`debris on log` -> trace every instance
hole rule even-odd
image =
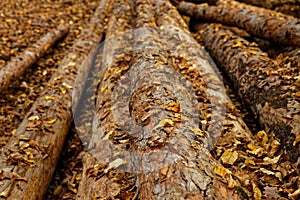
[[[262,7],[279,12],[281,12],[285,14],[291,15],[295,17],[300,17],[300,2],[297,0],[238,0],[238,1],[249,4],[257,6]]]
[[[232,166],[238,173],[232,173],[217,162],[206,149],[213,145],[216,156],[223,164],[231,166],[234,162],[243,164],[251,159],[251,153],[245,154],[246,150],[264,149],[259,156],[271,156],[265,148],[257,146],[252,135],[225,93],[222,83],[214,69],[212,61],[209,56],[193,39],[189,34],[187,26],[174,8],[167,2],[153,1],[153,7],[145,1],[137,1],[135,7],[138,18],[134,20],[138,29],[130,36],[125,34],[124,27],[117,28],[107,36],[120,41],[113,43],[108,42],[106,48],[118,47],[116,51],[110,51],[103,49],[106,69],[100,82],[96,108],[97,113],[93,125],[93,133],[88,150],[84,157],[84,171],[77,198],[81,199],[102,198],[122,198],[129,199],[133,198],[148,199],[177,197],[182,198],[214,198],[218,199],[227,197],[240,198],[229,189],[235,188],[241,196],[245,184],[249,187],[247,196],[258,195],[260,191],[257,187],[260,173],[253,169],[251,175],[241,177],[239,173],[248,174],[237,166]],[[130,6],[116,6],[123,16],[116,15],[124,24],[125,13],[130,13]],[[235,156],[234,161],[228,161],[226,156],[231,152]],[[126,50],[133,52],[133,57],[124,58]],[[232,176],[239,176],[240,182],[246,182],[241,185]],[[191,84],[190,91],[182,77]],[[128,8],[127,12],[120,11],[119,8]],[[116,24],[113,17],[108,24]],[[220,182],[219,174],[227,184]],[[213,108],[223,106],[225,110]],[[227,151],[224,150],[224,144],[228,145]],[[245,179],[252,179],[249,184]],[[225,122],[223,126],[217,122]],[[115,53],[106,55],[109,51]],[[210,93],[209,88],[216,93]],[[148,12],[155,9],[155,13]],[[127,46],[115,45],[119,43]],[[276,146],[272,153],[276,153]],[[120,35],[114,33],[124,32]],[[200,169],[205,169],[204,174]],[[145,8],[147,12],[141,12]],[[124,41],[120,40],[122,35]]]
[[[247,31],[249,33],[262,38],[284,45],[300,46],[300,19],[294,18],[294,17],[282,14],[266,9],[248,5],[241,3],[233,1],[229,1],[225,1],[216,6],[210,6],[206,4],[201,4],[199,5],[182,1],[177,6],[179,10],[183,13],[198,19],[221,23],[228,25],[235,26]]]
[[[87,135],[82,138],[84,144],[87,144],[87,152],[82,152],[83,171],[76,198],[80,200],[98,198],[114,198],[118,197],[121,199],[135,199],[138,193],[135,186],[136,182],[136,177],[134,174],[124,173],[113,169],[109,170],[109,174],[105,168],[105,160],[100,159],[89,151],[90,147],[89,143],[93,143],[93,134],[99,134],[91,127],[93,123],[89,124],[84,122],[89,122],[85,118],[81,121],[79,117],[77,124],[81,123],[82,125],[83,133],[88,130],[91,135]],[[133,28],[131,24],[132,16],[132,7],[130,2],[125,0],[117,0],[112,3],[112,14],[109,19],[106,34],[106,38],[103,44],[103,49],[97,56],[95,64],[99,68],[101,69],[101,72],[96,72],[99,80],[95,80],[97,85],[100,80],[107,74],[106,76],[110,75],[114,77],[113,79],[118,80],[122,74],[124,70],[126,71],[131,60],[131,55],[132,51],[130,43],[132,39],[132,36],[129,30]],[[106,90],[110,90],[111,88],[102,87],[102,85],[99,85],[94,95],[96,95],[95,100],[97,102],[98,95],[102,96]],[[111,107],[103,105],[100,112],[104,113]],[[99,112],[93,101],[90,110],[97,112]],[[90,113],[87,113],[88,118],[97,116]],[[111,152],[105,152],[106,154]],[[104,148],[105,146],[100,147]]]
[[[222,25],[211,24],[206,26],[199,32],[198,39],[204,43],[206,48],[217,62],[231,79],[234,83],[237,91],[246,104],[250,106],[253,111],[266,131],[270,133],[274,132],[277,137],[281,140],[282,145],[286,152],[287,156],[293,161],[299,163],[299,159],[300,153],[299,148],[300,128],[299,91],[297,84],[299,81],[299,51],[294,52],[295,57],[291,57],[289,62],[283,65],[271,59],[254,44],[247,41],[237,36],[231,32],[222,28]]]
[[[0,156],[0,167],[2,175],[0,189],[0,197],[11,199],[42,199],[47,190],[61,151],[72,120],[72,108],[76,107],[86,76],[89,70],[89,54],[93,52],[95,48],[101,40],[105,22],[105,14],[108,10],[107,1],[102,1],[98,8],[96,9],[94,17],[91,18],[90,23],[87,28],[82,30],[82,36],[73,46],[70,53],[64,59],[50,80],[46,89],[35,102],[15,133],[8,142]]]
[[[69,27],[66,25],[61,25],[55,29],[42,37],[42,38],[38,40],[35,44],[28,48],[23,52],[15,58],[10,61],[7,65],[3,66],[0,70],[0,94],[4,92],[13,82],[21,76],[22,76],[26,69],[36,62],[39,58],[43,57],[48,50],[50,48],[61,38],[68,33]]]

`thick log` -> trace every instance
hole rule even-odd
[[[104,173],[105,168],[107,167],[104,158],[103,160],[90,151],[93,140],[94,135],[98,134],[92,127],[85,123],[86,119],[80,120],[80,117],[77,124],[82,123],[82,127],[85,127],[84,131],[91,131],[91,135],[88,135],[83,138],[85,145],[87,143],[88,151],[82,153],[83,161],[83,171],[76,198],[81,200],[85,199],[88,200],[98,198],[114,198],[118,197],[121,199],[135,199],[138,193],[135,186],[136,182],[136,175],[127,173],[123,173],[117,170],[112,169],[108,172]],[[103,50],[99,53],[95,64],[100,70],[100,72],[96,72],[98,79],[96,84],[99,85],[94,94],[96,99],[93,103],[99,98],[97,94],[101,95],[109,88],[102,87],[102,85],[98,83],[108,71],[115,72],[115,80],[119,79],[122,73],[122,71],[128,69],[132,56],[132,51],[130,43],[132,35],[129,30],[132,28],[132,7],[130,1],[117,0],[111,3],[113,7],[111,16],[109,19],[106,34],[106,38],[103,44]],[[95,103],[90,109],[94,112],[98,113],[99,107],[95,107]],[[102,112],[105,113],[107,106],[103,105]],[[105,154],[110,154],[109,149],[108,150]],[[92,113],[88,113],[89,118]],[[95,118],[95,114],[91,116]],[[105,148],[104,144],[101,148]]]
[[[245,30],[251,34],[278,43],[285,45],[289,45],[300,46],[300,23],[299,19],[286,15],[278,13],[274,11],[245,4],[233,1],[229,1],[225,0],[225,1],[216,6],[209,6],[206,4],[202,4],[198,5],[186,2],[179,2],[178,9],[184,14],[195,17],[195,18],[215,22],[221,23],[238,27]]]
[[[260,123],[268,133],[274,132],[281,141],[282,145],[290,159],[295,162],[299,161],[300,152],[299,149],[300,121],[299,98],[299,89],[298,85],[299,79],[299,62],[291,57],[294,63],[289,62],[284,65],[279,64],[271,59],[254,44],[247,41],[237,36],[231,32],[223,29],[221,25],[212,24],[207,26],[198,34],[198,39],[204,43],[206,48],[228,75],[234,83],[239,94],[246,104],[248,104],[259,119]],[[299,60],[297,51],[292,53]]]
[[[185,199],[219,199],[231,197],[236,200],[240,198],[219,179],[215,172],[221,165],[214,159],[206,148],[211,149],[210,145],[222,146],[217,137],[225,138],[231,135],[227,140],[232,142],[231,148],[237,147],[234,143],[242,138],[246,144],[255,144],[249,131],[222,88],[222,83],[214,69],[213,63],[207,52],[198,45],[189,34],[187,26],[176,10],[169,2],[161,1],[153,1],[153,7],[146,1],[137,1],[135,5],[135,19],[130,19],[131,11],[129,2],[119,0],[108,26],[108,37],[113,40],[104,44],[103,56],[103,64],[105,71],[99,85],[96,107],[97,114],[93,123],[93,134],[90,141],[88,151],[85,155],[84,170],[77,197],[79,199],[106,198],[135,199],[168,199],[172,198]],[[232,189],[239,184],[232,179],[225,179]],[[128,31],[133,22],[138,29]],[[154,8],[155,13],[151,12]],[[121,24],[116,23],[120,20]]]
[[[57,27],[57,28],[50,32],[45,35],[41,38],[34,44],[19,55],[10,61],[7,65],[3,66],[4,67],[0,69],[0,94],[4,92],[13,82],[21,76],[22,76],[26,69],[28,68],[38,60],[45,55],[46,52],[61,38],[68,33],[69,29],[70,28],[66,25],[61,25]]]
[[[298,0],[238,0],[238,1],[249,4],[257,6],[262,7],[280,12],[300,18],[300,1]]]
[[[105,21],[105,14],[108,1],[102,1],[91,20],[89,25],[81,31],[83,36],[73,45],[70,53],[65,57],[59,67],[50,80],[46,89],[35,102],[29,112],[20,125],[5,147],[3,152],[0,157],[1,180],[0,191],[0,197],[10,199],[42,199],[47,189],[56,165],[72,120],[72,108],[75,108],[88,72],[90,64],[89,54],[93,52],[95,48],[101,40]]]

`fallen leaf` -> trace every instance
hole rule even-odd
[[[44,99],[47,100],[54,100],[55,98],[51,96],[45,96]]]
[[[265,145],[268,141],[268,137],[266,132],[264,131],[259,131],[256,136],[255,136],[257,140],[258,140],[261,145]]]
[[[253,188],[253,192],[254,194],[253,195],[255,200],[261,200],[262,196],[262,194],[260,190],[256,184],[254,183],[252,184]]]
[[[236,44],[232,45],[232,48],[237,47],[239,47],[243,45],[241,41],[238,41]]]
[[[158,125],[153,128],[154,129],[160,128],[163,127],[170,127],[174,125],[174,122],[172,120],[168,119],[164,119],[160,121]]]
[[[47,117],[49,118],[45,118],[43,121],[48,124],[53,124],[56,120],[57,119],[53,118]]]
[[[279,160],[281,155],[278,155],[278,156],[272,159],[268,157],[265,157],[263,160],[268,164],[276,164]]]
[[[232,152],[231,150],[227,150],[222,154],[221,159],[222,163],[224,164],[228,164],[233,165],[234,163],[238,158],[238,153],[235,151]]]
[[[294,143],[293,141],[293,146],[296,146],[300,141],[300,132],[296,137]]]
[[[214,169],[215,174],[216,174],[220,176],[225,180],[226,180],[226,175],[231,174],[231,172],[227,169],[222,166],[216,165],[215,164]]]
[[[32,116],[27,119],[30,121],[32,121],[39,120],[39,116]]]

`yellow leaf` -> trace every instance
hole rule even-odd
[[[246,151],[250,153],[252,154],[257,155],[258,155],[258,152],[259,154],[262,150],[262,148],[258,147],[251,143],[250,143],[247,145],[248,149],[251,149]]]
[[[27,119],[30,121],[32,121],[39,120],[39,116],[32,116]]]
[[[232,189],[236,187],[237,185],[236,181],[232,178],[232,175],[229,176],[228,184],[228,188]]]
[[[275,175],[275,173],[271,171],[264,168],[261,168],[258,170],[268,175]]]
[[[232,45],[233,49],[235,47],[239,47],[243,45],[242,42],[238,41],[236,44]]]
[[[167,105],[162,105],[161,107],[166,110],[171,111],[178,113],[180,110],[180,104],[176,102],[171,102]]]
[[[16,133],[17,129],[13,129],[11,132],[12,136],[13,135]]]
[[[278,161],[281,155],[278,155],[278,156],[272,159],[268,157],[266,157],[263,159],[266,163],[271,164],[276,164]]]
[[[55,196],[56,196],[60,194],[62,190],[62,186],[60,185],[56,187],[53,193]]]
[[[45,96],[44,99],[47,100],[54,100],[55,98],[51,96]]]
[[[253,195],[255,200],[261,200],[262,196],[262,194],[260,190],[255,183],[252,184],[253,188],[253,191],[254,195]]]
[[[228,164],[233,165],[234,163],[238,158],[238,153],[235,151],[232,152],[231,150],[227,150],[222,154],[221,159],[222,163],[224,164]]]
[[[62,94],[66,94],[67,90],[66,89],[61,87],[60,89]]]
[[[226,180],[226,175],[232,173],[227,169],[222,166],[216,165],[215,164],[214,169],[215,174],[219,175],[220,176],[225,180]]]
[[[287,196],[291,197],[290,198],[296,197],[300,195],[300,188],[297,189],[297,190]]]
[[[23,162],[24,161],[32,167],[36,165],[34,160],[26,159],[28,158],[23,158]]]
[[[246,159],[245,161],[245,165],[256,165],[254,161],[252,160]]]
[[[195,129],[194,127],[194,132],[195,134],[200,136],[203,137],[206,135],[203,133],[203,131],[196,127]]]
[[[107,86],[103,87],[102,87],[100,91],[100,93],[104,93],[107,88]]]
[[[236,146],[240,144],[241,144],[241,142],[235,138],[234,139],[234,146]]]
[[[116,168],[123,164],[124,164],[128,163],[124,160],[120,158],[117,158],[117,159],[111,162],[111,164],[110,162],[108,166],[104,171],[105,173],[109,172],[107,171],[113,168]]]
[[[265,145],[268,141],[268,137],[265,131],[259,131],[256,136],[257,140],[261,143],[259,144]]]
[[[164,119],[160,121],[158,125],[153,128],[154,129],[162,127],[170,127],[174,125],[174,122],[172,120],[168,119]]]
[[[53,124],[56,120],[57,119],[51,118],[46,118],[45,117],[44,122],[48,124]]]
[[[78,56],[75,55],[72,55],[71,58],[74,59]]]
[[[298,133],[298,135],[296,137],[294,143],[293,141],[293,146],[296,146],[300,141],[300,133]]]
[[[69,62],[68,65],[69,66],[73,67],[74,66],[77,64],[74,62]]]
[[[257,54],[257,51],[249,49],[248,48],[247,52],[253,54]]]
[[[72,89],[72,86],[68,85],[67,83],[63,82],[62,85],[67,88],[70,89]]]

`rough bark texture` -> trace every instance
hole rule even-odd
[[[105,160],[100,159],[89,150],[91,145],[88,144],[93,142],[93,135],[89,135],[84,138],[88,147],[88,152],[82,152],[83,160],[83,172],[77,195],[77,199],[85,199],[87,200],[100,198],[110,198],[131,199],[135,199],[138,193],[138,192],[135,186],[136,178],[135,174],[126,173],[122,173],[122,171],[111,169],[109,172],[105,171],[106,166]],[[98,82],[107,74],[115,72],[115,80],[118,80],[122,73],[122,71],[129,68],[129,63],[131,60],[131,55],[132,51],[130,43],[132,35],[127,32],[132,27],[131,23],[132,17],[132,6],[130,1],[119,0],[112,2],[113,7],[111,16],[108,22],[105,41],[103,47],[102,55],[99,54],[95,64],[100,66],[99,80],[95,80]],[[104,87],[100,84],[97,92],[102,96],[103,92],[110,89]],[[105,116],[106,108],[105,104],[101,111]],[[92,134],[100,134],[91,129]],[[109,149],[104,154],[110,154]],[[94,110],[98,113],[97,106]],[[96,99],[99,98],[96,92]],[[104,148],[105,146],[100,147]]]
[[[289,60],[284,64],[278,63],[271,59],[254,44],[247,41],[235,35],[231,32],[223,29],[221,25],[210,24],[206,26],[200,33],[198,37],[205,45],[207,49],[229,76],[234,83],[238,92],[241,97],[251,108],[258,117],[261,124],[269,133],[274,132],[280,140],[288,156],[293,161],[299,162],[300,151],[299,150],[300,126],[299,93],[299,50],[295,50],[290,54],[295,56],[285,58]]]
[[[147,1],[137,1],[134,7],[136,18],[132,20],[130,3],[125,1],[118,1],[108,25],[108,36],[112,41],[105,41],[103,53],[103,65],[104,71],[99,86],[96,107],[97,114],[93,123],[93,133],[89,145],[88,152],[84,154],[84,170],[77,197],[79,199],[107,198],[134,199],[224,199],[230,198],[239,199],[239,195],[229,188],[235,188],[239,186],[238,181],[234,181],[229,172],[224,174],[224,180],[227,184],[223,183],[216,173],[217,169],[224,169],[211,155],[206,148],[216,150],[216,154],[220,155],[224,152],[220,148],[225,139],[232,151],[240,149],[234,143],[242,138],[246,139],[245,143],[255,145],[252,136],[235,108],[226,95],[220,79],[214,69],[216,68],[206,51],[198,45],[188,32],[188,28],[174,7],[168,1],[153,1],[153,6]],[[132,32],[127,30],[134,24],[136,28]]]
[[[195,17],[195,18],[205,20],[222,23],[239,27],[256,36],[271,40],[271,41],[285,45],[291,45],[300,46],[300,23],[299,19],[286,15],[282,14],[266,9],[248,5],[241,3],[233,1],[229,1],[225,0],[225,1],[216,6],[209,6],[205,4],[198,5],[186,2],[179,2],[178,9],[183,13]]]
[[[96,11],[87,28],[82,31],[84,36],[73,45],[72,50],[64,59],[55,73],[50,80],[46,89],[36,101],[23,121],[5,147],[3,152],[0,157],[1,178],[0,195],[2,198],[13,199],[42,199],[47,189],[60,154],[67,133],[72,120],[72,108],[76,107],[85,79],[89,69],[89,59],[88,55],[93,52],[97,44],[101,41],[107,2],[103,1]],[[76,83],[75,79],[79,80]]]
[[[238,0],[238,1],[253,5],[262,7],[280,12],[291,15],[295,17],[300,17],[300,1],[298,0]]]
[[[63,37],[64,35],[68,33],[69,27],[66,25],[60,25],[59,27],[44,36],[40,39],[32,46],[26,49],[26,50],[11,61],[0,70],[0,94],[4,92],[13,82],[14,81],[21,76],[22,76],[26,69],[36,62],[40,58],[44,56],[44,55],[48,50],[50,48],[54,45],[56,41]]]

